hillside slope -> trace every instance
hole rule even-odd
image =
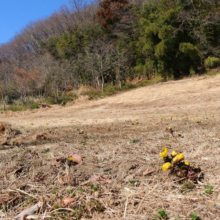
[[[133,90],[100,100],[77,103],[67,107],[53,106],[47,109],[14,113],[10,112],[0,114],[1,120],[7,124],[9,132],[0,129],[0,138],[5,137],[5,142],[0,151],[0,187],[0,215],[4,219],[11,219],[25,209],[40,201],[44,204],[39,212],[40,217],[45,213],[51,217],[47,219],[113,219],[151,219],[157,215],[157,209],[165,209],[169,219],[191,219],[190,214],[195,213],[203,220],[217,219],[220,215],[220,199],[219,195],[220,173],[220,137],[219,133],[220,127],[220,104],[219,100],[220,88],[220,75],[212,77],[198,77],[176,81],[172,81]],[[197,182],[171,175],[161,169],[163,162],[158,155],[163,147],[167,147],[170,152],[174,150],[185,153],[185,160],[190,162],[192,166],[199,166],[203,172],[199,174],[203,177]],[[83,163],[68,165],[67,159],[72,152],[82,156]],[[66,206],[62,202],[63,198],[75,198],[74,202]],[[143,171],[153,171],[143,177]],[[170,126],[174,132],[168,132]]]
[[[201,113],[206,114],[206,112],[214,112],[219,109],[220,104],[219,100],[220,86],[220,77],[218,74],[217,76],[208,78],[202,77],[177,81],[171,81],[137,89],[100,100],[90,101],[81,103],[77,103],[72,106],[66,107],[54,106],[50,109],[42,109],[34,111],[30,111],[14,113],[1,114],[1,121],[4,121],[26,127],[35,127],[46,126],[45,123],[48,122],[47,127],[60,126],[93,124],[95,122],[99,124],[116,120],[122,121],[134,118],[137,119],[144,119],[154,117],[170,116],[174,114],[192,114],[196,116]],[[29,124],[33,121],[33,125]]]

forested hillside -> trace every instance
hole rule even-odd
[[[85,5],[82,0],[72,0],[70,7],[64,6],[49,17],[29,24],[8,43],[0,46],[0,91],[1,99],[7,104],[13,103],[13,100],[20,100],[24,106],[33,101],[30,97],[34,97],[41,100],[50,98],[55,103],[61,103],[68,91],[79,88],[82,84],[90,86],[102,92],[107,85],[117,86],[119,91],[128,80],[138,77],[150,79],[159,73],[164,79],[171,77],[178,78],[204,72],[211,68],[219,67],[220,61],[220,1],[216,0],[116,0],[93,1],[90,5]]]

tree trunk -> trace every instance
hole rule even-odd
[[[101,75],[102,81],[101,90],[102,94],[104,90],[104,82],[103,69],[103,65],[101,60]]]
[[[102,73],[102,86],[101,84],[102,88],[101,87],[102,94],[104,90],[104,77]]]
[[[121,75],[119,71],[120,70],[117,70],[116,75],[116,82],[119,86],[121,90]]]

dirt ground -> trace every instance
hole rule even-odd
[[[19,112],[8,112],[0,114],[0,120],[8,129],[0,131],[0,193],[0,219],[11,219],[29,207],[41,202],[40,209],[37,213],[39,219],[147,219],[151,220],[158,215],[157,210],[161,209],[166,211],[168,219],[194,219],[189,216],[194,212],[199,219],[208,220],[220,219],[220,198],[219,194],[220,184],[220,122],[220,75],[210,77],[199,77],[157,84],[118,94],[104,99],[74,103],[68,107],[54,106],[31,111]],[[163,161],[159,157],[162,147],[167,147],[170,152],[174,150],[184,153],[186,160],[190,162],[192,166],[199,166],[202,170],[203,179],[197,183],[191,182],[185,178],[180,178],[163,171],[161,167]],[[69,164],[67,157],[73,153],[82,156],[83,162],[79,164]],[[62,204],[64,198],[75,198],[73,202],[67,205]],[[153,172],[143,176],[145,170]],[[173,134],[166,129],[172,126]],[[35,215],[28,219],[33,219]]]

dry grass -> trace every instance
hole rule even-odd
[[[1,114],[1,121],[5,121],[20,130],[21,134],[8,138],[8,145],[2,147],[0,159],[0,206],[3,206],[0,216],[4,219],[11,219],[26,208],[35,204],[40,200],[44,204],[39,212],[41,220],[43,214],[52,216],[51,219],[84,219],[88,218],[97,219],[151,219],[157,215],[157,209],[165,209],[169,219],[191,219],[190,214],[195,213],[203,220],[218,219],[220,215],[220,198],[219,194],[220,178],[220,138],[219,134],[220,126],[219,101],[218,95],[220,91],[220,76],[189,79],[164,83],[134,90],[101,100],[79,103],[65,108],[56,106],[49,109],[41,109],[30,112]],[[204,173],[204,178],[201,183],[191,186],[189,182],[181,181],[175,176],[169,175],[161,170],[162,162],[158,155],[164,145],[170,150],[176,150],[185,154],[185,158],[193,165],[199,165]],[[83,157],[83,163],[69,167],[65,161],[70,153],[77,153]],[[111,183],[90,181],[91,176],[101,176],[106,179],[115,180]],[[65,208],[62,204],[62,198],[76,197],[76,201]],[[210,193],[205,193],[204,185],[214,186]],[[143,176],[143,170],[156,170],[151,175]],[[164,130],[170,126],[174,131],[174,136]],[[54,163],[61,157],[65,159],[60,163]],[[43,135],[44,139],[36,139],[36,135]],[[7,205],[7,212],[3,209]],[[177,135],[181,131],[181,137]],[[16,141],[18,146],[13,145]]]

